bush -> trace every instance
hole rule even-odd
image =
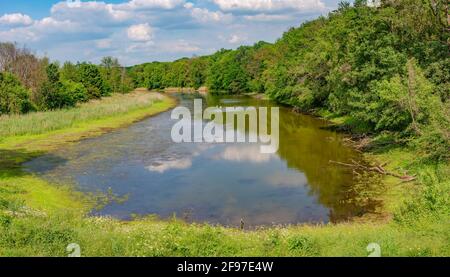
[[[445,162],[450,160],[450,103],[442,104],[440,108],[435,109],[435,113],[433,114],[429,125],[423,127],[421,136],[413,141],[413,146],[415,146],[421,158],[427,161],[440,161]]]
[[[66,93],[70,95],[75,102],[86,102],[89,98],[88,91],[83,84],[74,82],[69,80],[70,81],[64,81],[63,84],[63,89]]]
[[[0,72],[0,114],[21,113],[25,113],[35,109],[30,100],[30,92],[25,88],[21,84],[17,78],[12,74],[5,72]]]

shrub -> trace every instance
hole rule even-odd
[[[89,98],[88,91],[83,84],[74,82],[69,80],[70,81],[64,81],[63,84],[63,89],[66,93],[72,97],[75,102],[86,102]]]

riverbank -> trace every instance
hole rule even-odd
[[[145,90],[139,89],[129,94],[120,94],[83,104],[72,109],[0,117],[0,182],[1,186],[0,195],[1,204],[0,209],[4,212],[22,214],[21,207],[25,207],[25,215],[29,212],[38,214],[69,209],[78,211],[82,214],[92,208],[93,202],[89,198],[78,193],[66,186],[53,186],[33,175],[23,172],[21,164],[31,159],[86,138],[98,136],[112,130],[123,127],[145,118],[168,110],[176,105],[176,100],[163,94],[155,93],[149,93]]]
[[[80,139],[97,135],[168,109],[174,105],[173,99],[157,94],[147,95],[158,95],[158,101],[148,101],[146,106],[124,110],[117,114],[113,112],[99,118],[77,121],[61,129],[48,131],[42,126],[41,133],[33,134],[23,131],[20,136],[11,135],[0,142],[1,156],[0,185],[0,256],[67,256],[66,246],[71,243],[80,244],[82,256],[368,256],[367,245],[372,242],[380,244],[382,256],[450,256],[450,231],[448,227],[448,200],[445,196],[450,186],[447,176],[448,166],[413,164],[414,151],[399,148],[379,153],[371,153],[372,157],[381,161],[385,159],[391,161],[387,167],[393,170],[408,168],[410,172],[419,174],[416,182],[398,184],[398,180],[386,176],[385,182],[388,187],[387,208],[391,216],[384,221],[368,221],[314,226],[310,225],[265,228],[251,231],[201,224],[188,224],[175,219],[164,221],[152,217],[125,222],[109,218],[89,217],[87,213],[94,203],[95,197],[78,194],[71,188],[48,183],[33,175],[23,172],[20,165],[23,161]],[[402,197],[407,191],[410,196]],[[101,105],[102,101],[92,106]]]

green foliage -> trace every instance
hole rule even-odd
[[[161,89],[173,87],[188,88],[198,89],[205,84],[207,70],[209,61],[208,57],[195,58],[195,57],[191,59],[181,59],[172,63],[163,63],[157,62],[138,65],[131,68],[129,74],[133,81],[135,87],[145,87],[149,89]]]
[[[423,186],[419,195],[410,200],[406,201],[405,206],[394,215],[394,220],[399,223],[412,226],[420,224],[423,219],[425,218],[430,221],[438,221],[450,216],[450,198],[448,197],[450,194],[449,167],[438,165],[423,166],[423,167],[418,176],[420,182]]]
[[[130,75],[133,80],[135,87],[146,87],[150,89],[161,89],[173,87],[198,89],[203,86],[207,86],[211,91],[231,93],[254,92],[264,92],[264,83],[262,77],[263,72],[266,67],[266,62],[270,57],[269,48],[270,44],[264,42],[260,42],[251,47],[240,47],[235,51],[225,50],[223,49],[213,55],[203,57],[185,58],[169,63],[154,62],[135,66],[130,69]]]
[[[69,95],[70,95],[75,102],[84,102],[88,101],[89,97],[87,89],[85,88],[83,84],[79,83],[69,80],[62,82],[63,90],[64,91]]]
[[[63,85],[60,80],[59,66],[54,63],[48,65],[46,70],[47,74],[47,79],[42,85],[40,89],[40,94],[42,98],[41,107],[46,110],[52,110],[75,106],[76,102],[72,94],[69,93],[69,91],[65,90]]]
[[[101,97],[110,95],[112,89],[109,84],[106,83],[101,74],[99,68],[95,65],[88,63],[82,63],[78,65],[79,77],[82,83],[86,88],[88,93],[88,97],[91,99],[99,98]]]
[[[25,113],[34,109],[34,107],[30,99],[30,94],[28,90],[22,86],[17,78],[13,75],[9,73],[5,72],[0,72],[0,114],[19,113]]]
[[[74,107],[77,103],[108,96],[113,92],[120,93],[128,93],[134,88],[133,83],[126,69],[120,65],[117,59],[110,57],[104,58],[100,66],[88,63],[74,64],[66,61],[60,69],[59,63],[49,63],[47,59],[38,59],[28,49],[17,50],[14,44],[0,44],[3,48],[2,59],[8,60],[14,52],[24,56],[17,61],[11,60],[10,64],[4,67],[5,72],[0,72],[1,76],[0,105],[0,114],[26,113],[33,110],[51,110]]]
[[[433,95],[434,87],[423,75],[420,69],[412,60],[407,63],[406,76],[397,75],[391,78],[371,83],[368,93],[362,95],[357,93],[353,93],[353,101],[350,105],[354,108],[351,114],[355,117],[367,122],[372,125],[372,130],[377,132],[386,131],[396,131],[400,132],[411,131],[417,134],[421,133],[421,126],[426,125],[430,123],[431,115],[440,112],[440,101],[437,96]]]
[[[61,80],[64,81],[81,82],[77,66],[70,62],[65,62],[62,67],[60,71],[61,76]]]
[[[244,67],[245,60],[247,57],[247,52],[248,47],[241,47],[235,51],[223,51],[218,53],[212,58],[213,60],[209,69],[207,81],[208,87],[213,91],[225,91],[233,94],[245,92],[249,91],[248,83],[250,78]]]
[[[126,73],[126,70],[119,63],[118,59],[111,57],[103,57],[100,67],[100,71],[102,75],[103,80],[106,82],[107,86],[111,88],[112,92],[127,93],[131,91],[132,87],[131,80]]]

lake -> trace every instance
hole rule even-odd
[[[278,224],[321,223],[345,221],[372,211],[378,206],[377,201],[361,197],[365,195],[364,186],[359,185],[357,179],[350,169],[334,164],[329,161],[348,162],[352,160],[361,161],[362,155],[343,143],[342,135],[330,130],[328,122],[317,118],[292,112],[290,108],[280,107],[280,129],[279,150],[273,154],[261,154],[259,145],[251,143],[186,143],[178,144],[171,141],[171,130],[176,121],[172,120],[170,111],[98,137],[85,140],[30,161],[25,165],[27,169],[54,183],[72,183],[82,192],[112,192],[125,201],[111,201],[99,210],[91,211],[95,215],[111,216],[127,220],[134,216],[157,215],[162,218],[168,218],[174,215],[189,222],[204,222],[238,227],[242,218],[247,226],[264,226]],[[203,102],[205,106],[275,106],[272,102],[245,96],[206,96]],[[202,96],[189,94],[177,94],[179,104],[193,109],[193,98]]]

